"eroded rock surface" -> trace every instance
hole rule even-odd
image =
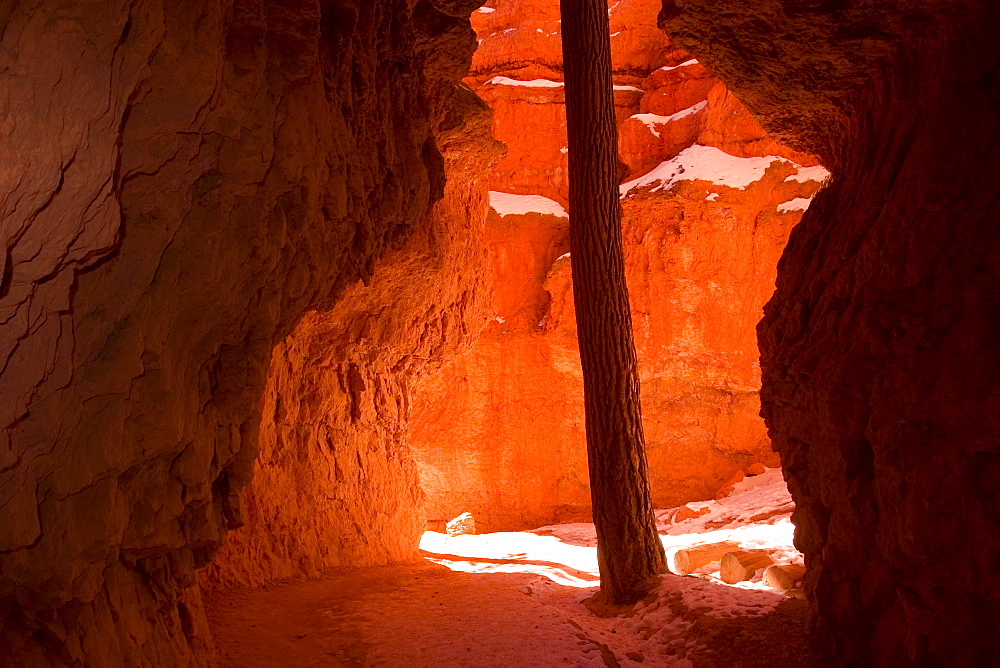
[[[487,198],[484,170],[496,161],[504,148],[491,138],[491,111],[480,99],[449,81],[448,94],[432,97],[432,128],[445,160],[447,179],[444,197],[413,232],[403,249],[391,251],[376,263],[371,280],[348,287],[332,310],[307,314],[289,336],[275,347],[264,397],[259,453],[252,481],[241,494],[246,526],[230,536],[201,579],[203,587],[258,586],[275,579],[296,576],[315,576],[330,568],[380,565],[415,557],[426,524],[423,495],[409,448],[409,424],[413,382],[445,358],[468,346],[487,324],[484,235]],[[470,54],[471,30],[466,22],[455,22],[431,44],[455,79],[463,75],[469,63],[452,54]]]
[[[331,550],[353,555],[404,552],[386,526],[413,538],[413,465],[387,438],[396,430],[408,358],[400,346],[374,361],[381,323],[366,325],[336,300],[355,281],[369,278],[389,250],[405,259],[429,248],[447,256],[449,243],[433,220],[445,191],[443,149],[456,129],[484,110],[457,82],[476,42],[456,3],[431,3],[297,0],[66,2],[21,1],[0,8],[0,85],[3,89],[0,332],[0,664],[187,665],[205,662],[209,649],[196,589],[185,592],[229,530],[261,515],[260,493],[250,499],[245,518],[237,498],[257,456],[262,404],[270,413],[263,424],[265,469],[282,457],[296,460],[263,481],[299,474],[313,460],[328,466],[333,459],[303,449],[336,447],[348,507],[365,486],[358,468],[380,481],[385,499],[370,510],[346,509],[336,530],[370,521],[355,538],[365,549],[338,543]],[[462,331],[460,291],[451,286],[432,313],[419,313],[428,341],[408,352],[420,354]],[[329,555],[280,551],[296,537],[279,516],[270,553],[278,563],[233,570],[248,581],[278,572],[292,559]],[[344,390],[313,401],[302,389],[329,389],[326,377],[316,381],[316,363],[342,373]],[[334,327],[319,313],[296,325],[307,310],[327,313],[340,307],[343,319]],[[351,297],[379,301],[374,282],[370,292],[354,286]],[[328,411],[300,429],[288,419]],[[349,439],[335,432],[354,422],[364,425]],[[482,152],[483,144],[474,142],[455,154]],[[314,349],[330,337],[339,343],[331,351]],[[337,501],[322,499],[320,522]],[[345,334],[372,341],[351,348]],[[469,207],[484,196],[469,188]],[[302,494],[316,490],[303,475]]]
[[[656,0],[609,2],[623,173],[632,182],[623,198],[625,251],[641,377],[644,421],[654,502],[661,508],[713,497],[736,471],[758,462],[777,466],[759,411],[759,374],[755,326],[773,289],[774,269],[788,234],[826,174],[813,158],[777,145],[707,68],[676,46],[656,27]],[[582,389],[571,291],[568,235],[565,126],[558,5],[554,0],[497,0],[472,15],[480,43],[467,81],[494,109],[494,134],[509,147],[506,156],[489,174],[492,210],[487,221],[487,278],[494,309],[491,326],[473,348],[421,382],[414,402],[413,445],[432,520],[445,520],[469,508],[484,529],[523,528],[557,521],[589,518]]]
[[[905,1],[848,3],[706,0],[664,1],[663,28],[722,77],[773,133],[820,156],[836,175],[793,232],[778,270],[777,289],[759,329],[763,371],[763,410],[796,504],[797,544],[807,557],[806,586],[814,613],[816,646],[829,665],[987,665],[994,662],[1000,599],[996,562],[1000,501],[1000,408],[998,315],[1000,311],[1000,105],[1000,56],[993,29],[1000,17],[996,2]]]

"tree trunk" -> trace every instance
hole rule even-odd
[[[623,257],[618,186],[617,126],[614,112],[608,16],[606,0],[561,0],[562,35],[568,135],[570,235],[573,290],[584,385],[586,437],[594,521],[597,533],[602,600],[611,604],[635,603],[657,584],[659,574],[666,572],[665,554],[656,530],[648,484],[644,437],[641,420],[638,375]]]

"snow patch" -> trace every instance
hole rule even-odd
[[[518,80],[503,76],[496,76],[485,82],[487,84],[539,88],[560,88],[564,86],[564,82],[559,82],[546,79]],[[623,91],[644,92],[642,89],[635,86],[625,85],[613,85],[614,91]],[[538,32],[544,32],[539,29]]]
[[[742,190],[762,178],[769,167],[775,162],[789,162],[783,158],[776,156],[741,158],[730,155],[713,146],[693,145],[683,151],[673,159],[663,162],[648,173],[620,186],[620,194],[624,196],[634,189],[653,185],[651,192],[663,191],[682,181],[703,180],[719,185]]]
[[[652,666],[693,666],[706,656],[705,636],[693,632],[701,618],[738,620],[768,614],[787,598],[783,592],[767,589],[759,574],[752,580],[729,586],[719,579],[719,561],[704,566],[688,576],[663,575],[658,588],[626,615],[598,619],[579,604],[583,597],[596,591],[599,581],[594,524],[582,523],[545,526],[533,531],[453,536],[431,532],[425,533],[420,545],[426,559],[465,573],[517,573],[526,578],[519,585],[532,602],[545,605],[546,614],[565,621],[582,634],[573,635],[582,642],[566,650],[556,646],[558,635],[546,647],[546,665],[606,666],[594,643],[601,643],[625,665],[633,665],[631,653],[640,652]],[[682,508],[656,511],[657,528],[667,552],[692,544],[734,540],[744,549],[767,548],[776,563],[802,563],[802,555],[792,547],[793,527],[789,521],[793,505],[779,469],[767,469],[762,475],[750,477],[735,485],[732,494],[720,500],[688,503],[685,508],[705,513],[697,518],[689,512],[679,516],[690,518],[674,521]],[[488,614],[501,619],[495,606],[488,611],[462,610],[462,615]]]
[[[789,176],[784,180],[787,182],[796,182],[803,183],[811,181],[815,181],[821,183],[825,183],[830,176],[830,172],[820,165],[812,167],[800,167],[797,173]]]
[[[496,76],[486,82],[487,84],[541,88],[556,88],[564,86],[563,82],[558,82],[545,79],[537,79],[524,81],[502,76]]]
[[[655,126],[668,123],[700,112],[707,107],[707,101],[703,101],[669,116],[665,116],[649,113],[634,114],[629,117],[640,121],[658,138],[662,137]]]
[[[489,191],[490,206],[501,216],[514,215],[522,215],[533,213],[568,218],[568,213],[562,205],[552,199],[538,195],[520,195],[495,191]]]
[[[485,7],[481,7],[477,10],[478,12],[486,14],[495,12],[495,8]]]
[[[797,211],[803,211],[807,209],[811,201],[811,198],[807,198],[799,197],[782,203],[777,206],[777,211],[780,213],[787,213]]]
[[[699,63],[699,61],[693,58],[674,66],[665,66],[658,68],[661,71],[670,71],[689,66],[694,65]]]
[[[714,192],[706,196],[706,201],[713,201],[711,202],[717,201],[719,194],[720,193]]]

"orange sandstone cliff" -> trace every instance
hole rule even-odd
[[[673,45],[655,25],[659,3],[652,0],[609,2],[623,181],[623,232],[642,387],[643,411],[654,503],[667,507],[713,496],[736,471],[758,461],[774,467],[778,462],[758,413],[760,380],[755,328],[774,286],[775,267],[790,231],[827,174],[812,158],[773,143],[740,103],[696,60]],[[474,346],[420,382],[415,392],[411,442],[427,500],[428,517],[439,522],[468,510],[487,529],[516,528],[589,515],[581,375],[575,336],[568,239],[565,124],[558,5],[554,0],[495,0],[472,14],[479,41],[467,82],[494,108],[494,136],[508,145],[507,154],[489,174],[491,206],[486,229],[487,287],[493,297],[492,323]]]

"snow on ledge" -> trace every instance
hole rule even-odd
[[[495,8],[486,7],[484,6],[477,9],[478,12],[486,14],[495,12]]]
[[[788,213],[796,211],[803,211],[807,209],[811,201],[811,198],[798,197],[780,204],[777,207],[777,212],[782,213]]]
[[[799,168],[798,173],[790,176],[785,179],[786,182],[794,181],[801,183],[812,181],[823,183],[830,177],[830,172],[820,165],[806,168]]]
[[[662,137],[655,126],[668,123],[701,112],[707,105],[707,101],[702,101],[669,116],[665,116],[649,113],[633,114],[630,118],[638,120],[645,124],[652,134],[658,138]]]
[[[699,61],[693,58],[679,64],[675,66],[665,66],[658,68],[661,71],[670,71],[689,66],[694,65],[699,63]]]
[[[486,82],[487,84],[541,88],[555,88],[564,86],[563,82],[558,82],[546,79],[522,80],[518,80],[502,76],[496,76]]]
[[[564,87],[564,83],[546,79],[519,80],[503,76],[496,76],[485,82],[488,85],[500,85],[524,87],[539,88],[559,88]],[[613,91],[626,91],[644,93],[643,89],[635,86],[627,85],[613,85]]]
[[[693,145],[683,151],[673,159],[663,162],[650,172],[620,186],[620,193],[623,197],[635,188],[653,185],[652,192],[666,190],[675,184],[684,181],[701,180],[741,190],[761,179],[774,161],[787,162],[784,158],[773,156],[741,158],[730,155],[713,146]]]
[[[564,207],[552,199],[538,195],[520,195],[495,191],[489,191],[489,199],[490,205],[501,217],[511,215],[524,215],[530,213],[537,213],[545,215],[551,215],[568,219],[568,214]]]

